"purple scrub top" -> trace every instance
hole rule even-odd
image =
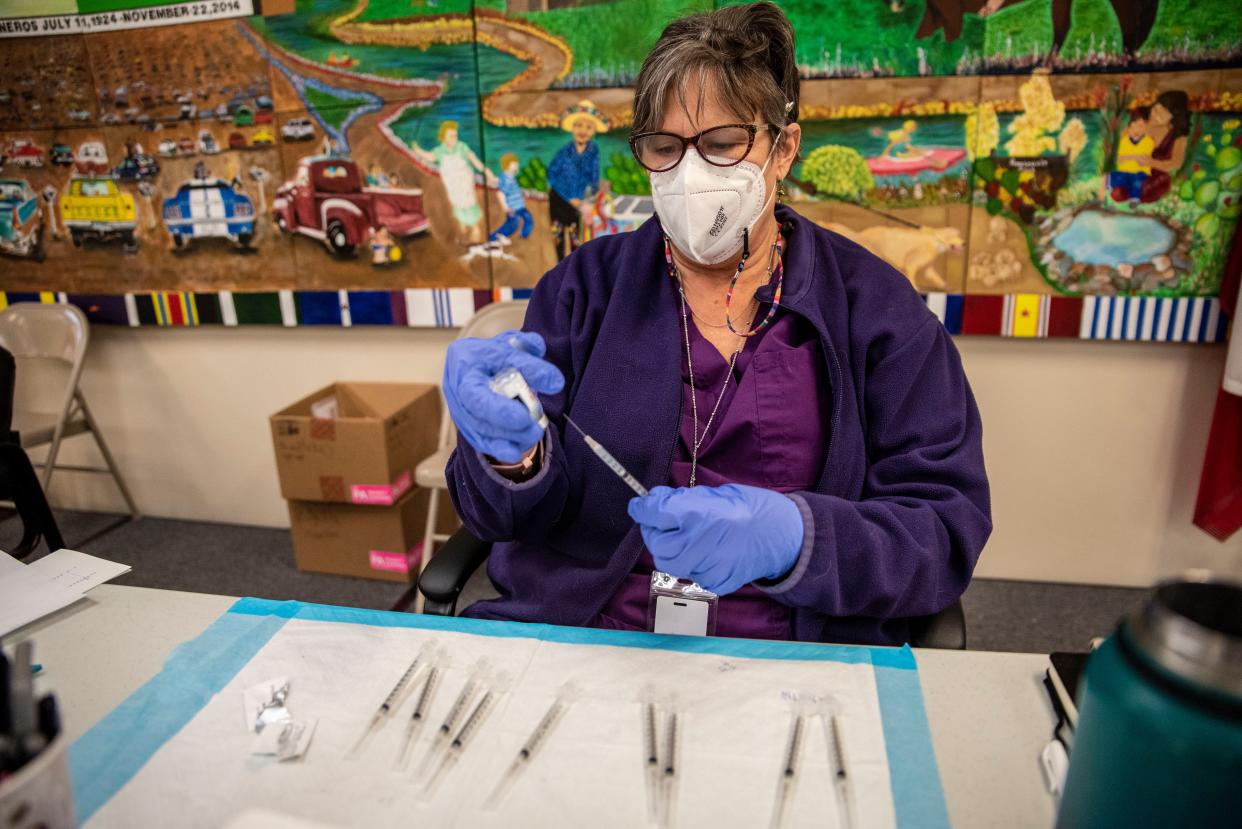
[[[729,363],[690,320],[689,332],[700,435],[718,399],[721,405],[700,448],[696,482],[706,486],[739,483],[787,493],[812,488],[818,479],[825,457],[828,399],[818,369],[823,359],[814,330],[794,315],[779,313],[774,323],[746,341],[722,398],[721,389],[729,372]],[[790,639],[791,610],[751,584],[721,598],[717,608],[715,635],[763,639]],[[637,562],[591,624],[600,628],[647,630],[650,575],[655,566],[650,554],[644,547]],[[683,388],[679,438],[671,466],[669,486],[689,486],[694,425],[688,367],[683,356],[681,369]]]

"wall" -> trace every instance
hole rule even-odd
[[[1004,340],[972,337],[957,339],[984,417],[986,453],[992,482],[996,530],[980,564],[978,575],[1001,578],[1140,585],[1187,566],[1208,566],[1242,575],[1242,534],[1223,546],[1191,525],[1190,520],[1210,414],[1225,355],[1221,347]],[[266,416],[317,387],[336,379],[375,379],[437,382],[451,331],[392,329],[121,329],[96,326],[83,386],[145,514],[286,527],[288,523],[276,480]],[[107,480],[65,475],[53,479],[52,497],[59,506],[117,510],[121,503]],[[78,446],[65,458],[89,459],[94,450]]]

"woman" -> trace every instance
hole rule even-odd
[[[1151,109],[1148,121],[1147,134],[1154,142],[1155,148],[1150,155],[1140,156],[1136,160],[1140,167],[1150,167],[1151,171],[1142,185],[1140,200],[1145,203],[1154,202],[1168,193],[1172,184],[1172,176],[1180,170],[1185,162],[1190,124],[1189,100],[1185,91],[1171,90],[1160,94]]]
[[[448,196],[461,237],[471,242],[480,242],[482,238],[482,223],[483,215],[477,198],[474,171],[487,174],[487,170],[474,152],[458,138],[459,124],[455,121],[447,120],[441,123],[438,132],[438,145],[429,152],[412,143],[410,148],[415,157],[429,165],[437,167]]]
[[[462,439],[447,471],[453,501],[471,532],[495,542],[488,571],[501,596],[466,610],[477,617],[636,629],[647,628],[653,569],[696,581],[721,597],[714,617],[717,635],[893,644],[907,638],[908,618],[934,614],[963,592],[991,527],[979,417],[952,340],[902,275],[865,250],[774,204],[775,192],[799,153],[798,80],[790,25],[775,5],[761,3],[700,14],[671,23],[643,64],[635,95],[632,148],[650,175],[657,217],[630,233],[604,237],[584,245],[540,280],[531,300],[524,333],[453,343],[447,357],[443,391]],[[509,366],[518,369],[541,396],[551,426],[541,431],[523,405],[490,392],[489,378]],[[651,493],[639,498],[592,454],[568,418],[614,454]]]
[[[552,222],[558,261],[565,258],[578,244],[579,225],[584,203],[600,189],[600,156],[598,146],[593,140],[596,134],[609,130],[609,120],[588,100],[584,100],[566,110],[562,117],[561,128],[572,134],[572,140],[561,148],[552,159],[547,171],[549,190],[549,211]]]

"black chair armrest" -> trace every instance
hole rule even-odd
[[[419,579],[418,588],[424,597],[424,614],[455,616],[457,600],[472,575],[490,554],[492,543],[479,540],[462,527],[454,533],[443,546],[428,562]]]
[[[962,602],[958,599],[938,613],[930,616],[914,618],[910,620],[910,645],[914,647],[966,650],[966,622]]]

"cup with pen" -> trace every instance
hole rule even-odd
[[[67,740],[61,729],[56,700],[50,693],[40,698],[35,694],[31,642],[18,643],[12,663],[0,652],[0,824],[6,829],[32,829],[39,826],[48,829],[67,829],[76,825],[71,787],[66,754]]]

